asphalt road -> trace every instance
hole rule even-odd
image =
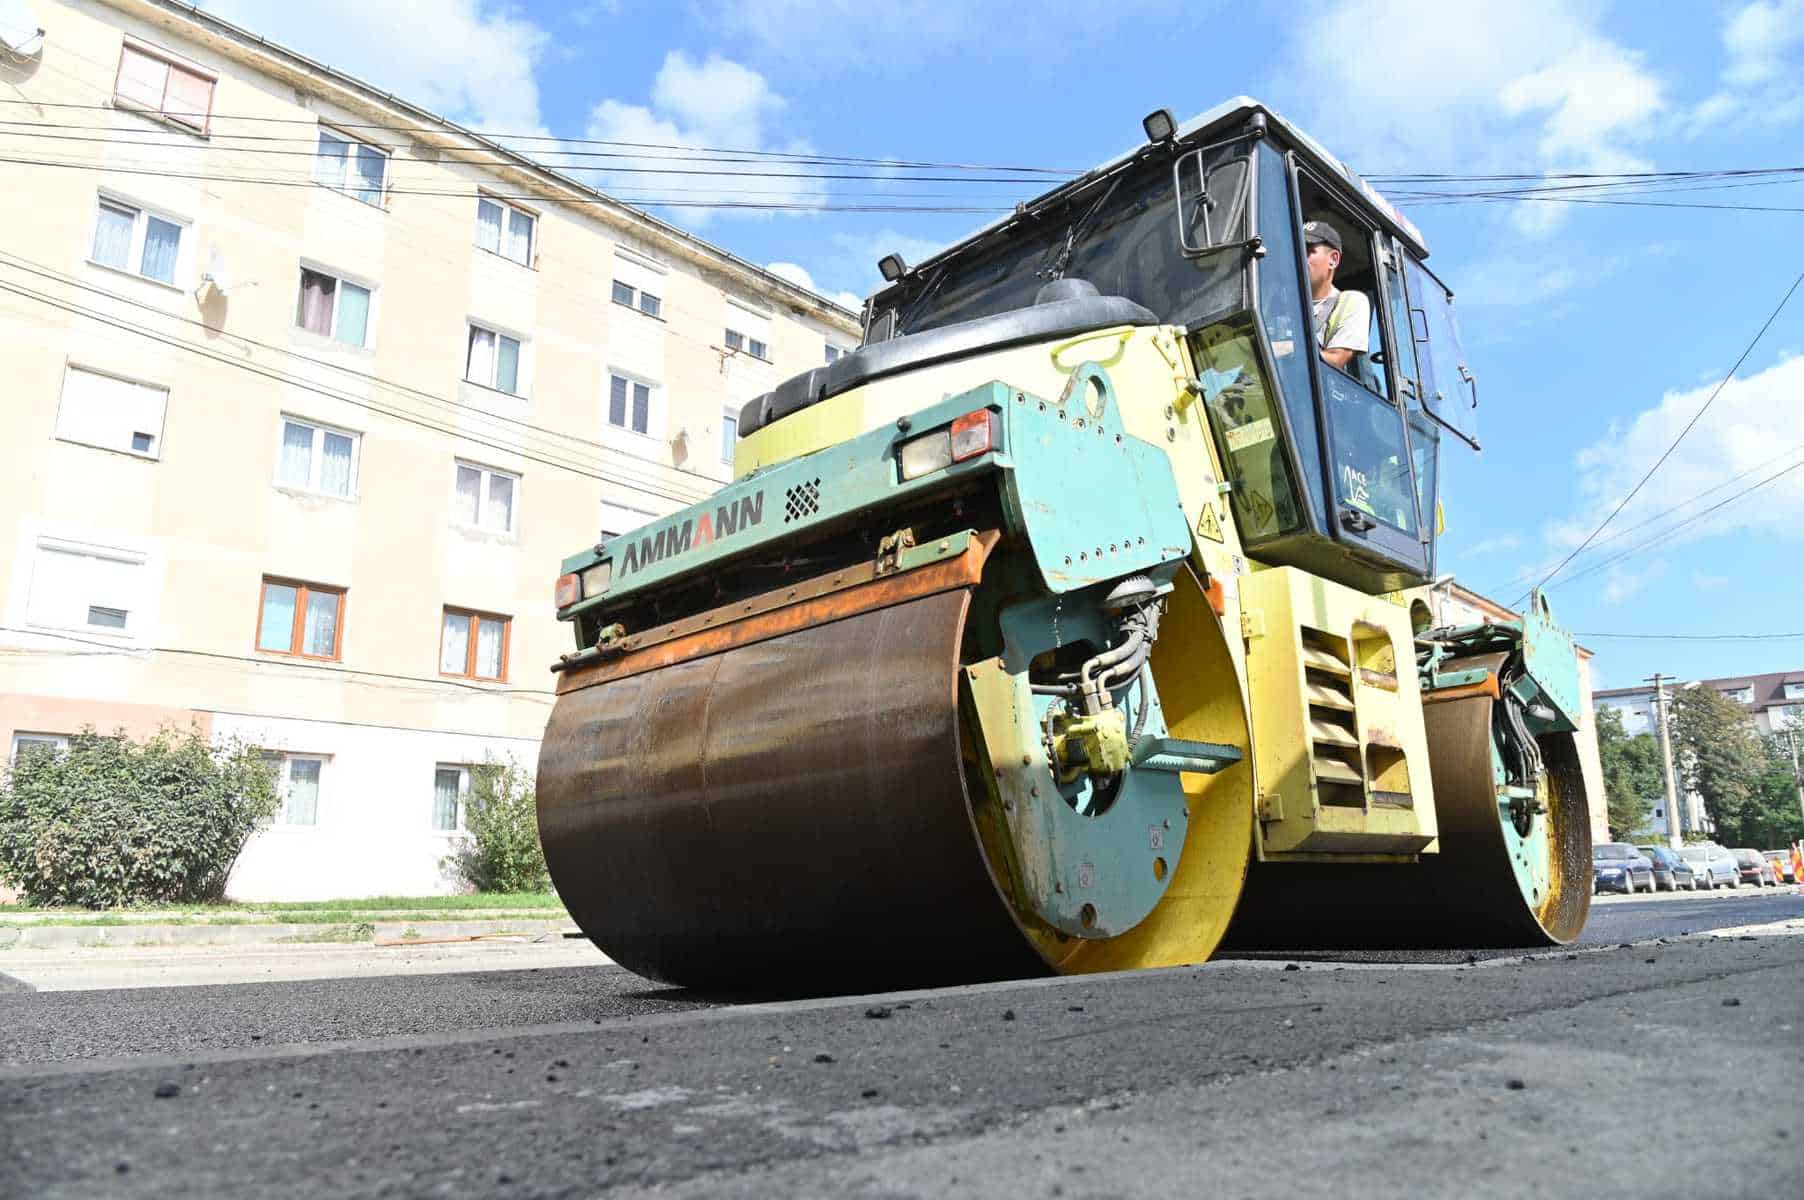
[[[1798,1065],[1804,1053],[1804,896],[1743,893],[1600,900],[1583,946],[1565,952],[1429,962],[1414,958],[1240,960],[1165,971],[773,1004],[732,1005],[649,984],[614,967],[0,996],[0,1197],[416,1195],[979,1196],[1366,1194],[1712,1195],[1726,1178],[1747,1194],[1796,1194],[1804,1171]]]

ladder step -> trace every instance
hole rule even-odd
[[[1137,743],[1133,755],[1133,765],[1157,770],[1214,774],[1241,760],[1242,753],[1234,746],[1169,737],[1145,736]]]
[[[1345,678],[1350,677],[1350,668],[1341,658],[1329,651],[1305,643],[1302,647],[1302,656],[1306,667]]]
[[[1363,786],[1363,780],[1361,775],[1339,759],[1318,756],[1312,760],[1318,781],[1355,786]]]
[[[1351,712],[1355,710],[1355,706],[1344,688],[1311,679],[1306,682],[1307,701],[1311,705]]]
[[[1341,748],[1357,749],[1360,742],[1354,733],[1335,723],[1316,719],[1309,721],[1311,738],[1315,743],[1332,745]]]

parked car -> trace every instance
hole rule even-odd
[[[1776,886],[1777,882],[1772,866],[1760,852],[1747,848],[1738,848],[1731,851],[1736,861],[1740,880],[1757,887],[1766,886]]]
[[[1653,845],[1642,845],[1635,848],[1652,862],[1656,890],[1676,891],[1680,889],[1697,890],[1700,886],[1697,875],[1692,866],[1677,852],[1668,847]]]
[[[1693,868],[1703,889],[1708,890],[1723,886],[1740,887],[1739,869],[1733,857],[1723,848],[1713,843],[1698,843],[1682,847],[1679,853]]]
[[[1652,892],[1656,890],[1652,861],[1641,854],[1634,845],[1623,843],[1601,843],[1593,847],[1594,892],[1619,891],[1629,895],[1642,890]]]
[[[1800,882],[1796,875],[1790,851],[1780,850],[1768,850],[1761,853],[1772,865],[1776,876],[1781,883],[1795,883]]]

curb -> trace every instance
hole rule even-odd
[[[299,924],[276,923],[199,925],[136,924],[99,926],[39,925],[0,928],[0,950],[27,949],[174,946],[302,944],[367,944],[378,942],[405,945],[413,941],[452,940],[509,935],[540,937],[561,934],[574,928],[570,920],[550,920],[419,922],[393,921],[328,924],[317,923]]]

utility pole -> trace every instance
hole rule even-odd
[[[1801,815],[1804,815],[1804,773],[1800,769],[1800,755],[1798,741],[1799,731],[1795,723],[1786,729],[1786,736],[1793,760],[1794,774],[1794,784],[1800,804]]]
[[[1669,847],[1676,850],[1682,846],[1683,839],[1679,823],[1679,805],[1672,756],[1664,683],[1666,676],[1657,672],[1650,680],[1654,686],[1654,704],[1663,771],[1666,819]]]

